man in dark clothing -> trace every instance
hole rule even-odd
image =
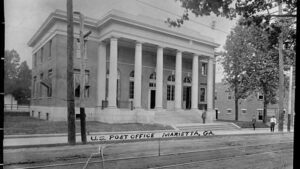
[[[255,115],[253,115],[252,120],[252,125],[254,130],[255,130],[256,124],[256,119]]]

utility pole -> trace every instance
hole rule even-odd
[[[287,130],[290,131],[290,127],[292,122],[293,117],[292,110],[292,88],[293,84],[292,86],[293,81],[292,83],[293,77],[293,66],[290,66],[290,70],[289,85],[289,93],[288,108],[288,119]]]
[[[68,143],[72,145],[76,145],[76,135],[75,116],[74,91],[74,87],[73,80],[74,82],[73,71],[73,43],[74,37],[73,32],[73,5],[72,0],[67,0],[67,104],[68,124]]]
[[[283,109],[283,104],[284,84],[283,67],[283,52],[282,54],[283,41],[282,26],[281,29],[281,33],[280,33],[278,41],[279,41],[279,48],[278,46],[279,54],[279,100],[278,104],[279,108],[279,117],[278,121],[279,121],[278,127],[278,131],[282,132],[283,130],[283,122],[284,118]],[[278,8],[279,15],[282,15],[282,5],[279,1]]]
[[[90,31],[84,35],[83,33],[84,29],[84,15],[81,13],[76,11],[74,13],[79,15],[80,25],[80,32],[79,36],[80,48],[81,59],[80,70],[80,83],[81,81],[80,88],[80,111],[81,129],[81,139],[83,144],[86,144],[87,140],[86,135],[86,123],[85,116],[86,118],[85,111],[84,99],[85,95],[85,75],[86,63],[85,58],[86,60],[85,43],[85,38],[89,36],[91,33],[91,31]]]

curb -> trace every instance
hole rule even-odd
[[[67,143],[61,143],[45,144],[27,145],[7,146],[3,146],[4,149],[12,149],[31,148],[45,148],[50,147],[69,146],[80,146],[100,144],[115,144],[130,143],[139,142],[158,141],[178,140],[193,139],[201,138],[203,137],[188,136],[186,137],[182,137],[162,138],[147,139],[139,140],[116,140],[112,141],[94,142],[88,142],[85,144],[80,143],[82,142],[78,142],[74,145],[70,145]],[[260,133],[242,133],[226,134],[222,134],[207,136],[204,138],[213,137],[217,137],[236,136],[241,136],[260,135],[268,135],[287,134],[294,134],[294,132],[273,132],[275,133],[269,132],[264,132]]]

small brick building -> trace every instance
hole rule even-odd
[[[230,120],[235,120],[235,111],[234,92],[230,91],[228,86],[223,83],[216,83],[215,87],[215,103],[216,117],[217,119]],[[240,99],[239,102],[238,109],[239,107],[239,112],[238,117],[239,121],[251,121],[254,114],[258,121],[262,121],[263,119],[263,97],[260,93],[256,93],[249,96],[245,99]],[[269,121],[270,117],[275,116],[278,120],[278,104],[269,104],[267,107],[267,122]],[[288,91],[286,91],[284,95],[284,104],[285,118],[285,122],[286,124],[288,105]],[[292,99],[292,107],[294,107],[294,99]],[[293,93],[293,97],[291,98],[294,98],[294,90]],[[293,111],[292,114],[296,114]]]

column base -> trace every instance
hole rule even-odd
[[[158,111],[163,110],[163,107],[156,107],[155,110]]]
[[[108,106],[104,109],[118,109],[117,106]]]

